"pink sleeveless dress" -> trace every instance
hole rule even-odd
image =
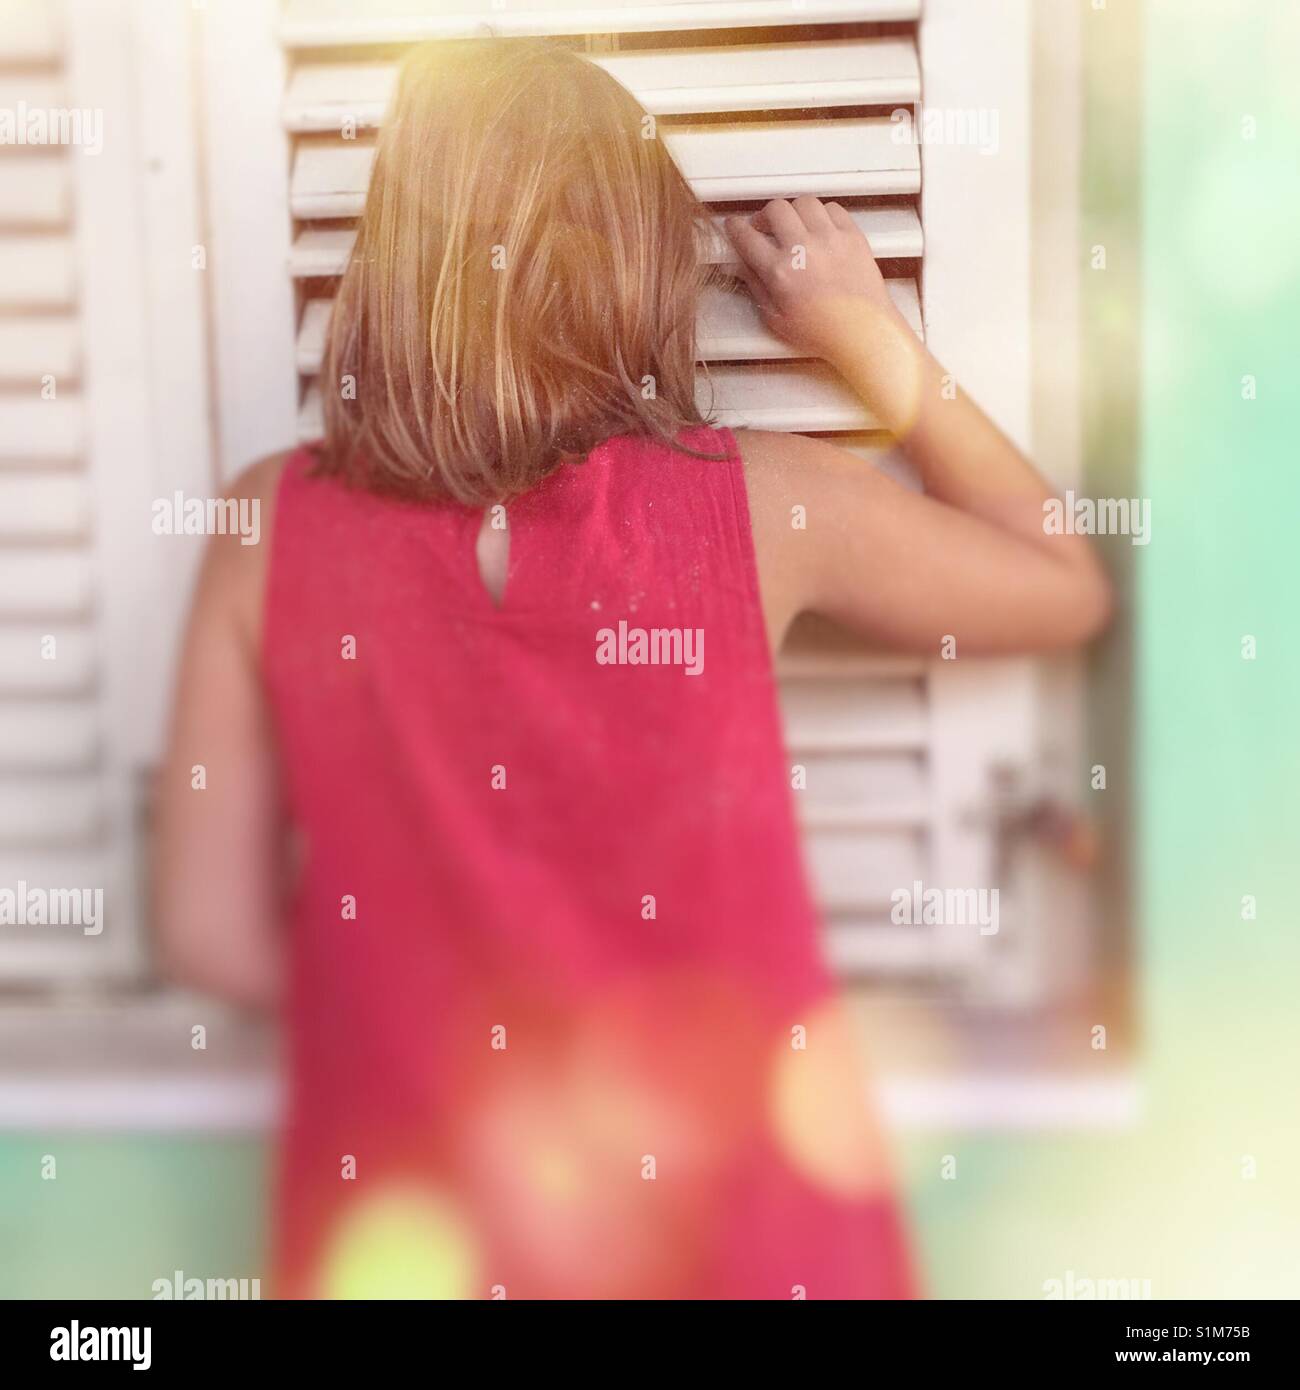
[[[614,438],[509,504],[509,578],[499,607],[482,587],[474,555],[481,513],[461,506],[405,504],[313,477],[307,450],[289,460],[278,491],[262,662],[277,735],[287,809],[304,842],[304,863],[292,903],[287,1110],[276,1185],[275,1266],[281,1296],[827,1298],[906,1297],[911,1290],[906,1253],[860,1064],[823,965],[801,859],[759,595],[742,465],[730,432],[699,428],[681,440],[726,458],[705,461],[642,439]]]

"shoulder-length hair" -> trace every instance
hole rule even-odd
[[[584,455],[610,435],[641,433],[671,443],[681,428],[702,423],[694,395],[695,317],[708,272],[701,255],[705,213],[640,104],[606,72],[569,49],[536,40],[486,39],[421,44],[403,62],[392,108],[381,132],[353,255],[334,304],[322,370],[324,441],[319,453],[321,470],[377,491],[482,504],[525,492],[565,456]]]

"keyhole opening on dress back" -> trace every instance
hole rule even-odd
[[[508,574],[510,534],[504,505],[497,504],[485,508],[476,540],[475,553],[479,579],[492,602],[498,607],[503,604]]]

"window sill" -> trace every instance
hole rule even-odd
[[[182,1077],[143,1072],[17,1078],[0,1075],[0,1131],[83,1129],[114,1131],[241,1133],[270,1132],[277,1118],[280,1089],[276,1075],[269,1069],[261,1073]],[[903,1133],[946,1129],[977,1130],[1114,1129],[1133,1125],[1140,1112],[1140,1087],[1131,1073],[1101,1079],[1008,1073],[1000,1075],[947,1076],[941,1079],[884,1076],[876,1081],[875,1098],[889,1126]]]
[[[82,1129],[111,1132],[264,1133],[274,1129],[279,1109],[280,1089],[272,1030],[202,1000],[179,994],[161,994],[114,1003],[8,1004],[0,1012],[0,1132]],[[987,1063],[962,1070],[895,1068],[883,1058],[875,1073],[874,1096],[888,1124],[899,1132],[1004,1130],[1109,1129],[1131,1126],[1141,1114],[1141,1089],[1133,1068],[1110,1068],[1100,1075],[1063,1067],[1028,1070]],[[200,1023],[207,1028],[207,1047],[199,1052],[190,1048],[191,1028]]]

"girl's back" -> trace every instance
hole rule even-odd
[[[709,460],[630,437],[610,440],[494,514],[509,525],[509,572],[499,605],[485,589],[474,554],[483,513],[463,506],[399,503],[313,476],[306,450],[288,460],[279,487],[263,629],[263,661],[290,815],[306,842],[290,930],[291,1135],[281,1176],[282,1277],[289,1292],[348,1288],[369,1228],[409,1206],[412,1231],[440,1221],[462,1256],[466,1295],[501,1284],[510,1296],[568,1295],[859,1296],[902,1293],[906,1283],[858,1079],[832,1013],[796,843],[740,460],[729,433],[698,430],[683,440]],[[344,1154],[355,1156],[355,1178],[339,1179]]]

